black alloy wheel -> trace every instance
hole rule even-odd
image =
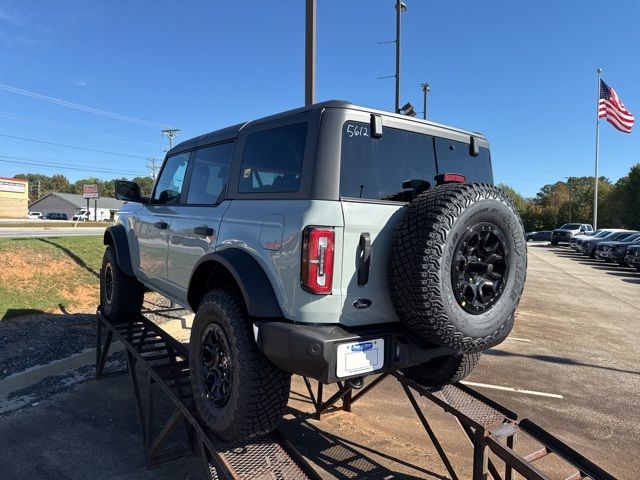
[[[505,235],[496,225],[489,223],[481,223],[468,229],[458,242],[452,260],[451,274],[454,293],[459,304],[464,310],[472,314],[480,314],[491,308],[498,300],[503,293],[505,282],[508,276],[508,264],[505,259],[508,249]]]
[[[111,264],[107,264],[104,271],[104,279],[105,299],[108,304],[112,304],[113,290],[113,273],[112,269]]]
[[[217,323],[212,323],[204,330],[201,354],[201,373],[204,386],[207,393],[207,398],[217,407],[223,407],[229,400],[231,392],[232,375],[233,375],[230,349],[228,340],[222,328]]]

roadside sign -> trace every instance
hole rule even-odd
[[[87,199],[92,198],[99,198],[98,184],[85,184],[83,187],[83,197]]]

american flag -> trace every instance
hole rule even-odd
[[[598,118],[606,118],[608,122],[612,124],[617,129],[626,133],[630,133],[634,122],[634,116],[627,110],[622,101],[618,96],[614,89],[607,85],[604,81],[600,80],[600,95],[598,107]]]

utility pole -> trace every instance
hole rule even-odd
[[[41,195],[41,181],[39,178],[38,183],[38,194],[37,198],[39,199]]]
[[[169,148],[170,150],[173,146],[173,138],[176,137],[178,132],[180,132],[180,129],[167,127],[167,128],[162,129],[162,134],[168,138],[169,142]]]
[[[428,94],[430,91],[430,87],[429,83],[423,83],[421,86],[424,94],[423,107],[423,119],[427,119],[427,100]]]
[[[306,0],[305,43],[305,105],[309,105],[314,104],[316,100],[315,96],[316,84],[316,12],[317,0]]]
[[[396,41],[395,39],[396,47],[396,67],[395,80],[396,78],[395,87],[395,112],[400,114],[400,67],[401,45],[401,13],[406,12],[407,8],[406,4],[400,0],[396,0]]]
[[[151,175],[154,182],[155,182],[157,174],[157,159],[153,157],[148,158],[148,163],[147,168],[151,171]]]

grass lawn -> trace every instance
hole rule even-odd
[[[101,235],[93,236],[29,239],[0,239],[0,320],[36,311],[50,311],[58,309],[77,309],[77,311],[91,311],[99,304],[99,274],[104,248]]]

